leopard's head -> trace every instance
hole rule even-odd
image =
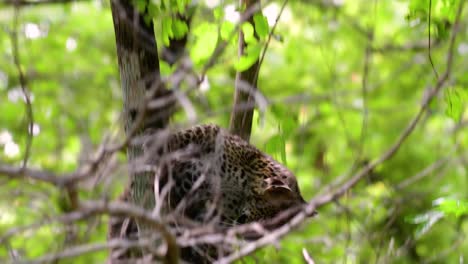
[[[295,175],[284,166],[270,157],[265,155],[260,161],[255,161],[255,172],[257,175],[253,192],[253,197],[244,209],[244,213],[243,218],[244,222],[261,221],[272,219],[280,213],[291,209],[298,208],[306,204],[300,192]]]

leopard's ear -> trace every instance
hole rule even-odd
[[[292,190],[283,180],[274,178],[267,178],[269,179],[265,179],[266,185],[266,187],[264,193],[266,196],[282,198],[280,197],[286,197],[294,193],[293,192]]]

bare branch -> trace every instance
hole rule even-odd
[[[92,0],[2,0],[4,1],[0,2],[0,6],[5,5],[10,5],[19,7],[28,6],[37,6],[41,5],[58,4],[63,4],[79,2],[87,2]]]
[[[302,251],[303,256],[305,261],[306,261],[307,264],[315,264],[314,260],[311,257],[305,248],[303,248]]]
[[[166,224],[161,222],[149,212],[144,209],[129,203],[119,202],[95,201],[88,201],[81,204],[79,210],[66,214],[58,216],[52,219],[45,220],[36,223],[32,225],[11,229],[0,238],[0,241],[4,241],[16,233],[29,229],[37,228],[41,226],[55,222],[64,223],[73,223],[77,221],[83,220],[93,216],[105,214],[112,216],[123,217],[130,217],[136,219],[145,223],[161,234],[168,246],[168,251],[173,251],[177,252],[177,247],[175,239],[167,228]]]
[[[456,37],[459,31],[460,20],[464,4],[464,1],[460,1],[457,12],[456,18],[452,30],[449,44],[449,48],[446,59],[447,63],[446,69],[444,73],[438,80],[434,88],[430,89],[428,96],[426,96],[419,110],[413,119],[409,123],[405,130],[400,135],[394,144],[377,159],[366,166],[359,171],[352,177],[337,189],[327,194],[321,195],[311,200],[306,207],[286,224],[257,240],[246,244],[237,251],[230,255],[216,261],[216,263],[230,263],[242,257],[247,255],[264,246],[273,243],[290,232],[294,228],[300,224],[317,208],[325,205],[340,198],[376,167],[394,156],[409,136],[411,135],[422,116],[426,111],[430,103],[440,91],[450,76],[453,62],[454,50]]]
[[[137,240],[113,239],[107,242],[103,243],[97,243],[80,245],[62,250],[62,251],[45,255],[33,260],[26,262],[30,264],[48,263],[52,263],[63,259],[67,259],[79,256],[85,254],[100,251],[112,249],[117,250],[125,250],[135,248],[144,248],[153,247],[155,240],[143,237]],[[156,256],[159,258],[163,258],[163,256]]]
[[[15,66],[19,76],[19,81],[24,98],[27,117],[26,135],[27,135],[26,145],[25,152],[23,159],[22,167],[25,168],[27,165],[30,155],[32,144],[33,137],[34,117],[30,95],[30,94],[26,86],[27,82],[25,76],[21,67],[21,61],[19,51],[18,37],[19,33],[19,6],[15,5],[14,11],[13,22],[13,28],[10,36],[12,44],[12,53]]]

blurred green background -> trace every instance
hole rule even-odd
[[[389,1],[304,0],[288,1],[271,40],[260,71],[259,88],[270,104],[263,110],[255,113],[252,143],[286,165],[297,175],[303,195],[309,199],[349,177],[356,168],[377,157],[393,143],[419,109],[427,87],[433,86],[437,79],[428,57],[429,0]],[[386,162],[337,202],[320,209],[319,216],[305,223],[277,245],[263,249],[244,261],[248,263],[304,263],[303,248],[318,263],[464,263],[468,261],[468,179],[467,175],[468,121],[468,9],[465,5],[454,51],[454,63],[449,80],[413,133],[394,158]],[[20,166],[25,151],[28,121],[18,70],[15,65],[11,33],[17,30],[19,58],[31,95],[34,118],[33,140],[29,166],[57,172],[71,172],[88,159],[105,137],[122,135],[120,114],[122,106],[112,18],[108,1],[83,0],[69,3],[23,5],[16,14],[12,3],[0,3],[0,163]],[[15,180],[0,176],[0,238],[13,229],[48,219],[64,211],[62,191],[43,183],[30,180]],[[197,123],[213,122],[227,128],[233,96],[237,48],[237,39],[230,39],[228,46],[199,88],[188,93],[196,109]],[[238,14],[234,1],[205,0],[198,2],[189,34],[187,53],[196,73],[202,69],[221,35],[234,27]],[[51,224],[17,233],[0,244],[0,262],[9,263],[16,259],[31,259],[64,249],[70,232],[63,225]],[[445,70],[449,39],[459,0],[433,0],[431,19],[431,52],[434,68],[441,75]],[[80,192],[82,198],[116,197],[126,182],[125,155],[121,154],[115,162],[119,165],[111,180],[102,179],[83,183]],[[105,241],[107,219],[103,217],[86,220],[73,227],[74,244]],[[167,30],[168,8],[155,13],[155,29],[159,50],[169,37],[180,32]],[[271,29],[281,9],[283,1],[263,1],[263,12]],[[59,263],[104,263],[107,251],[98,251]],[[162,75],[167,76],[176,69],[161,61]],[[185,123],[188,116],[182,111],[174,117],[173,123]],[[188,83],[180,87],[189,91]],[[153,1],[155,6],[166,1]],[[258,43],[264,46],[266,38]]]

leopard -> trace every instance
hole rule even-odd
[[[233,135],[216,125],[207,124],[193,127],[173,134],[168,138],[166,153],[172,153],[185,150],[191,153],[186,156],[173,159],[164,166],[162,179],[172,176],[175,185],[170,196],[170,208],[174,208],[184,199],[191,199],[196,206],[186,208],[188,217],[199,220],[206,217],[208,208],[219,194],[217,207],[223,223],[239,224],[270,219],[279,213],[289,208],[301,205],[306,203],[301,194],[295,175],[282,164],[238,136]],[[193,190],[194,183],[204,175],[204,180],[197,190]]]
[[[157,175],[158,183],[158,190],[156,194],[168,189],[163,198],[163,210],[167,213],[176,212],[182,217],[200,223],[214,223],[219,226],[227,227],[254,222],[266,221],[291,208],[297,208],[306,204],[298,185],[295,175],[285,166],[243,139],[214,124],[203,124],[169,134],[164,140],[159,137],[150,137],[145,143],[145,153],[148,164],[157,164],[159,168]],[[193,263],[203,263],[202,258],[191,251],[185,251],[186,259]],[[128,200],[128,190],[123,199]]]

